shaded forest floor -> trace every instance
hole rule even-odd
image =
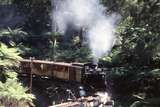
[[[36,99],[34,102],[36,106],[37,107],[45,107],[50,106],[54,104],[57,104],[65,102],[75,98],[79,98],[80,97],[79,92],[79,87],[84,85],[81,84],[76,82],[68,82],[56,79],[45,77],[41,77],[35,76],[37,77],[33,77],[32,84],[32,93],[35,95]],[[28,76],[19,76],[20,81],[25,85],[25,86],[30,87],[30,77]],[[94,90],[86,86],[84,86],[84,90],[86,91],[86,96],[92,95],[94,92]]]

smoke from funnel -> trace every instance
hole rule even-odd
[[[90,49],[91,49],[94,59],[95,63],[99,61],[97,60],[102,57],[104,55],[108,54],[108,53],[111,49],[114,43],[115,39],[115,33],[114,33],[116,26],[115,26],[117,21],[119,20],[119,16],[115,14],[110,15],[106,15],[105,11],[106,9],[100,2],[100,0],[58,0],[58,2],[55,2],[56,8],[53,12],[54,19],[53,20],[55,21],[58,28],[58,32],[62,34],[64,34],[66,31],[68,27],[68,25],[70,25],[74,26],[75,29],[85,28],[87,30],[86,31],[85,35],[88,40]]]

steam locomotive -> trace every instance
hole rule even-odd
[[[64,80],[65,81],[69,81],[80,82],[80,83],[88,85],[92,87],[93,88],[104,89],[106,86],[106,68],[104,68],[102,64],[84,63],[68,63],[60,62],[46,61],[40,60],[28,59],[24,59],[20,61],[20,65],[21,73],[29,74],[34,75],[43,76],[52,77],[58,79]]]

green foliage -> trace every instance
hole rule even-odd
[[[18,57],[19,53],[18,53],[16,48],[8,48],[5,44],[1,43],[0,44],[0,66],[4,68],[14,66],[18,66],[19,62],[19,61],[21,58],[19,55]]]
[[[110,11],[114,10],[115,8],[118,9],[122,16],[122,20],[117,30],[118,39],[116,44],[110,56],[109,56],[111,59],[111,63],[122,66],[127,65],[138,66],[153,65],[157,66],[160,62],[159,51],[160,37],[159,39],[160,20],[159,22],[160,16],[159,12],[160,8],[158,0],[151,0],[147,1],[143,0],[126,0],[114,1],[116,0],[111,1],[109,0],[106,4],[106,5],[113,4],[110,6],[114,6],[114,8],[109,8],[111,9]]]
[[[27,33],[22,30],[22,28],[17,28],[13,29],[10,28],[6,29],[1,29],[0,32],[0,38],[2,42],[13,47],[13,46],[17,46],[22,43],[20,42],[23,40],[25,40],[25,38],[29,35]]]
[[[16,48],[8,48],[5,44],[1,43],[0,44],[0,69],[1,67],[0,76],[0,106],[5,106],[5,107],[9,106],[16,107],[28,107],[29,105],[33,105],[32,102],[32,101],[34,98],[35,97],[31,94],[27,94],[28,89],[24,88],[21,83],[18,82],[17,73],[13,72],[13,68],[18,67],[19,63],[19,61],[21,58]]]
[[[159,107],[160,105],[159,101],[160,97],[159,92],[160,87],[158,83],[159,83],[160,73],[160,69],[150,68],[145,68],[121,67],[116,67],[108,69],[107,75],[108,87],[110,87],[113,95],[115,99],[116,103],[115,102],[115,107]]]
[[[5,5],[12,4],[14,0],[0,0],[0,5]]]
[[[12,51],[15,47],[15,50],[19,52],[19,54],[23,55],[31,50],[31,49],[26,46],[25,45],[23,42],[24,41],[28,38],[28,33],[25,32],[21,29],[23,28],[17,28],[13,29],[10,28],[6,29],[1,29],[0,32],[0,41],[5,44],[9,47],[12,47]],[[14,55],[13,53],[12,55]]]
[[[5,102],[1,102],[0,105],[6,104],[8,102],[3,99],[9,99],[7,100],[11,103],[14,103],[15,103],[19,101],[20,102],[28,103],[32,104],[32,99],[34,99],[34,96],[31,94],[27,94],[25,93],[29,90],[25,88],[24,88],[20,82],[19,84],[17,77],[17,73],[11,71],[5,72],[5,74],[6,78],[7,78],[5,83],[0,82],[0,101],[4,101]],[[16,100],[13,102],[12,102],[11,98],[12,99]],[[9,101],[9,100],[11,100],[11,101]]]
[[[0,34],[0,36],[11,36],[9,37],[17,36],[21,37],[22,36],[27,35],[27,33],[23,31],[22,32],[22,28],[18,28],[14,29],[9,28],[7,29],[1,29]]]
[[[145,99],[137,101],[136,100],[133,104],[132,103],[130,107],[159,107],[160,105],[160,98],[152,98],[148,99]]]
[[[117,33],[118,37],[117,44],[114,48],[110,56],[106,56],[105,60],[116,65],[129,65],[131,64],[136,66],[139,65],[148,65],[153,64],[158,65],[160,62],[160,57],[159,52],[160,48],[159,43],[160,43],[159,36],[160,23],[159,22],[160,17],[159,0],[147,0],[149,1],[143,0],[101,0],[102,3],[108,7],[107,10],[108,13],[115,12],[120,13],[122,17],[122,21],[118,29],[117,28]],[[13,28],[12,31],[9,27],[6,31],[3,31],[3,35],[13,35],[11,36],[6,36],[10,38],[4,43],[9,42],[9,45],[14,46],[18,46],[22,50],[21,53],[24,57],[34,56],[41,59],[54,59],[53,57],[56,52],[54,42],[55,44],[55,37],[51,36],[46,36],[45,33],[50,32],[51,28],[50,11],[51,13],[51,4],[49,0],[39,0],[31,1],[25,0],[21,1],[17,0],[1,0],[1,2],[10,2],[16,5],[23,11],[26,16],[26,20],[24,25],[21,27],[24,29],[17,29]],[[76,37],[71,44],[75,47],[81,43],[82,43],[82,40],[78,38],[82,35],[76,35]],[[63,48],[66,49],[65,46],[57,46],[62,45],[64,41],[58,37],[56,40],[57,44],[56,49],[59,50],[58,47],[60,47],[63,51]],[[71,48],[69,54],[74,53]],[[75,55],[69,55],[74,59]],[[68,53],[64,50],[65,52],[58,53]],[[55,35],[54,33],[49,35]],[[22,36],[16,36],[20,34]],[[48,54],[45,54],[47,50]],[[66,59],[72,59],[71,57]],[[24,30],[27,32],[29,33],[25,33]],[[23,36],[28,35],[30,36]],[[44,44],[42,45],[39,44]],[[63,56],[65,55],[60,55]]]
[[[55,55],[55,59],[58,61],[75,62],[85,62],[91,60],[90,52],[88,48],[84,47],[80,47],[82,48],[76,49],[72,50],[74,49],[70,49],[64,50],[65,49],[61,50],[57,50],[57,54]]]

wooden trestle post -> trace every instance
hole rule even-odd
[[[30,84],[29,88],[30,86],[29,90],[31,94],[32,92],[32,81],[33,77],[32,79],[33,69],[33,62],[34,58],[32,57],[30,57],[30,82],[29,86]]]

